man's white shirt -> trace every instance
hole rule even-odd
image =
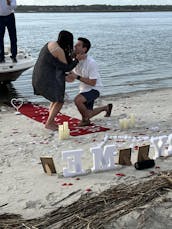
[[[6,0],[0,0],[0,16],[7,16],[14,12],[14,10],[16,7],[16,0],[11,0],[11,4],[9,5],[8,5]]]
[[[82,82],[80,82],[80,87],[79,85],[80,92],[86,92],[91,90],[92,89],[98,90],[100,93],[103,87],[103,86],[98,69],[98,67],[95,61],[92,57],[88,56],[83,60],[79,61],[79,62],[75,68],[74,71],[74,73],[81,76],[85,78],[94,79],[96,79],[96,85],[94,86],[89,85]]]

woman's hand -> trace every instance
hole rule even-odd
[[[73,74],[74,73],[69,73],[67,76],[66,74],[65,81],[69,83],[74,82],[75,78]]]
[[[86,58],[86,54],[84,53],[79,53],[81,54],[77,54],[76,57],[76,58],[78,61],[83,60]]]

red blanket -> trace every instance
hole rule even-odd
[[[71,136],[77,136],[92,133],[104,131],[110,130],[107,128],[99,126],[94,125],[93,123],[89,126],[82,127],[78,127],[78,122],[79,124],[80,120],[71,117],[60,113],[56,116],[55,121],[58,124],[63,124],[64,121],[67,121],[69,125],[70,133]],[[48,109],[45,107],[39,105],[35,105],[31,103],[26,103],[28,104],[23,104],[21,108],[19,110],[22,114],[27,116],[39,122],[44,123],[45,123],[48,117]]]

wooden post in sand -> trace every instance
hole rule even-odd
[[[119,152],[119,164],[123,165],[127,165],[128,166],[132,165],[131,160],[131,148],[127,148],[129,149],[121,149]]]
[[[54,173],[56,173],[56,171],[54,163],[53,158],[48,156],[43,156],[45,157],[40,157],[41,162],[45,173],[46,173],[50,176]]]
[[[148,155],[149,155],[149,151],[150,145],[146,145],[139,147],[138,154],[138,160],[134,165],[137,170],[141,170],[151,168],[155,166],[155,162],[152,158],[151,160]]]
[[[147,160],[150,160],[149,155],[148,157],[149,153],[150,145],[146,145],[139,147],[138,153],[138,157],[137,161],[140,162]]]

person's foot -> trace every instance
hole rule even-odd
[[[89,121],[91,120],[83,120],[77,125],[80,127],[89,126],[91,122]]]
[[[105,116],[103,117],[110,117],[111,115],[112,110],[113,106],[112,104],[108,104],[107,106],[107,110]]]
[[[45,128],[53,131],[57,131],[58,129],[58,125],[54,124],[45,124]]]
[[[13,63],[17,63],[17,61],[16,57],[9,56],[11,57],[9,58],[11,58]]]

